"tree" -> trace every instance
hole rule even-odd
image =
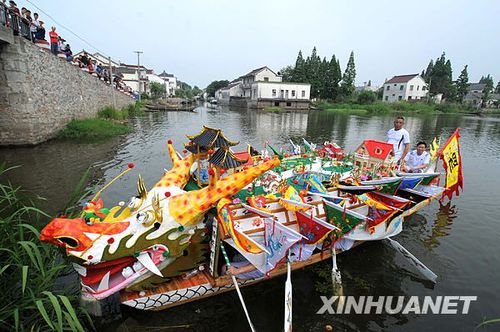
[[[431,59],[424,74],[424,71],[422,71],[422,76],[427,83],[429,83],[434,66],[434,63],[432,59]]]
[[[432,60],[429,64],[428,69],[425,74],[429,77],[425,81],[430,84],[430,93],[434,95],[442,93],[444,98],[453,98],[452,77],[452,69],[450,60],[446,60],[445,53],[444,51],[441,56],[442,57],[437,58],[433,66],[431,66]]]
[[[343,97],[351,97],[355,89],[355,86],[354,86],[356,74],[354,59],[354,54],[352,50],[347,64],[346,69],[342,78],[341,88]]]
[[[495,93],[497,94],[500,94],[500,80],[499,82],[498,80],[497,85],[495,89]]]
[[[210,97],[214,97],[215,96],[215,92],[221,88],[225,87],[229,85],[229,81],[227,80],[220,80],[218,81],[212,81],[206,88],[207,95]]]
[[[308,62],[306,59],[306,66],[307,70],[306,74],[308,81],[311,85],[311,97],[315,98],[319,97],[320,92],[322,83],[320,77],[321,65],[322,63],[320,58],[317,54],[316,47],[314,47],[310,57],[308,57]]]
[[[203,92],[199,87],[195,86],[194,86],[192,90],[192,91],[195,96],[199,95]]]
[[[297,82],[299,81],[295,80],[295,69],[293,66],[289,65],[281,69],[280,72],[282,76],[282,81],[285,82]]]
[[[493,79],[489,74],[485,77],[482,76],[479,82],[479,83],[484,84],[485,84],[485,86],[483,90],[482,101],[482,107],[486,107],[489,97],[490,94],[493,89],[494,84]]]
[[[468,91],[468,85],[469,87],[468,81],[468,77],[467,66],[466,64],[464,68],[461,72],[456,82],[457,92],[458,99],[460,103],[463,103],[463,100]]]
[[[357,101],[359,104],[370,104],[376,101],[377,97],[377,94],[374,92],[365,90],[358,94]]]
[[[302,54],[301,50],[299,50],[294,69],[292,77],[294,82],[298,82],[302,83],[306,82],[306,64]]]
[[[164,97],[166,93],[166,88],[165,84],[163,84],[156,82],[151,82],[150,86],[151,98],[154,100],[156,100]]]

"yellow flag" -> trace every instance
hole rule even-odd
[[[429,152],[431,159],[435,159],[436,155],[437,152],[439,148],[439,144],[438,143],[437,138],[434,138],[434,139],[430,146]]]
[[[444,169],[446,170],[446,182],[445,186],[447,190],[445,191],[444,195],[447,195],[451,200],[451,197],[454,192],[458,195],[459,193],[459,188],[463,188],[462,163],[461,159],[459,143],[459,138],[460,136],[457,128],[454,134],[450,137],[448,141],[442,149],[439,154],[443,162]]]

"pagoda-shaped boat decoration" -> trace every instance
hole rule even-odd
[[[193,155],[197,163],[196,178],[197,183],[200,187],[208,183],[208,169],[213,166],[216,170],[216,178],[218,179],[222,173],[222,170],[230,170],[238,168],[248,161],[238,158],[230,148],[239,144],[239,141],[232,141],[225,137],[221,129],[211,128],[207,126],[203,126],[202,130],[198,134],[186,137],[190,140],[185,146],[186,150],[190,151]]]

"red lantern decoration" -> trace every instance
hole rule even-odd
[[[164,193],[166,194],[164,194],[167,198],[171,196],[171,194],[168,190],[167,192]]]
[[[168,144],[172,144],[173,143],[172,140],[169,139],[167,142]]]
[[[133,163],[129,163],[127,164],[128,168],[130,168],[131,169],[135,167],[135,164]]]
[[[211,168],[208,170],[208,174],[211,176],[214,176],[215,174],[214,170]]]
[[[185,154],[188,152],[185,148],[182,152]]]

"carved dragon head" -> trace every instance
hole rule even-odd
[[[205,228],[203,221],[204,214],[221,199],[235,194],[261,174],[279,165],[279,159],[273,159],[256,166],[228,176],[217,181],[213,169],[209,170],[210,178],[208,186],[202,189],[187,192],[182,189],[189,180],[191,167],[194,161],[193,155],[189,154],[183,159],[179,158],[169,140],[168,149],[174,165],[151,190],[147,190],[140,175],[138,182],[138,196],[132,197],[128,205],[116,206],[108,210],[104,208],[101,200],[89,202],[80,219],[54,218],[41,232],[40,239],[65,249],[68,256],[78,261],[73,264],[80,276],[84,290],[93,297],[101,299],[123,289],[128,288],[156,275],[163,278],[175,275],[171,268],[165,276],[165,272],[182,256],[184,263],[189,257],[189,247],[192,243]],[[193,264],[198,264],[200,259],[193,257]]]

